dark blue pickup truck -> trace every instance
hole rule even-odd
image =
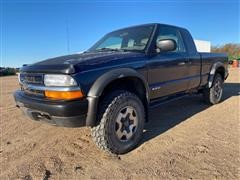
[[[30,65],[23,66],[20,70],[19,79],[21,90],[16,91],[14,94],[17,106],[28,116],[32,119],[38,121],[43,121],[60,126],[73,127],[88,126],[92,127],[92,136],[98,146],[102,149],[106,151],[118,154],[126,153],[134,148],[141,138],[143,131],[145,122],[148,121],[148,115],[149,109],[164,101],[190,93],[202,93],[204,101],[210,104],[216,104],[220,102],[223,91],[223,83],[228,75],[227,63],[228,59],[226,54],[203,53],[198,53],[193,40],[190,34],[186,29],[169,25],[161,24],[147,24],[121,29],[107,34],[87,51],[80,54],[76,54],[53,58]]]

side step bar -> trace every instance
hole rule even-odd
[[[192,94],[186,93],[181,93],[179,94],[178,94],[170,96],[159,98],[158,99],[154,100],[151,102],[149,107],[152,109],[157,107],[163,104],[167,103],[183,98],[188,96]]]

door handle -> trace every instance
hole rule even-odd
[[[189,61],[182,61],[184,62],[179,62],[178,65],[180,65],[191,64],[193,62]]]
[[[185,62],[179,62],[178,65],[185,65],[187,63]]]

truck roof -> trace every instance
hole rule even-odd
[[[168,26],[173,27],[178,29],[182,29],[186,30],[187,29],[177,26],[168,24],[160,23],[147,23],[145,24],[141,24],[137,25],[129,26],[122,28],[112,31],[113,32],[123,30],[123,29],[136,27],[143,26],[153,25],[157,25],[162,26],[160,25],[164,26]]]

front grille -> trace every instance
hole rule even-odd
[[[35,74],[25,73],[21,73],[20,76],[20,82],[23,84],[33,84],[40,85],[44,84],[44,79],[43,74]]]
[[[45,95],[44,92],[45,91],[32,89],[28,88],[24,88],[24,86],[21,87],[21,88],[26,94],[30,95],[34,95],[43,97]]]
[[[24,73],[20,73],[19,80],[20,80],[21,90],[30,95],[43,96],[44,96],[44,91],[40,90],[33,89],[32,90],[31,85],[38,86],[38,85],[40,86],[44,85],[44,75],[42,74],[25,73]]]

